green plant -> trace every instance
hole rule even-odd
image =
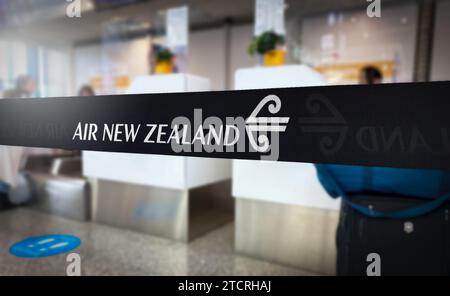
[[[168,49],[161,49],[156,52],[156,59],[157,63],[164,62],[168,62],[172,60],[174,56],[174,54]]]
[[[257,53],[261,55],[263,55],[268,52],[275,49],[277,46],[286,44],[285,43],[285,38],[284,36],[271,31],[267,31],[258,36],[254,37],[248,49],[248,53],[253,56]]]

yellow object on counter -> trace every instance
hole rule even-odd
[[[173,73],[173,66],[172,62],[168,61],[163,61],[158,63],[157,62],[155,69],[155,74],[168,74]]]
[[[267,66],[277,66],[284,65],[285,63],[285,51],[282,49],[274,49],[264,54],[264,65]]]

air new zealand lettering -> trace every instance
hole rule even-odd
[[[144,144],[170,144],[172,149],[175,153],[186,152],[256,152],[261,153],[261,160],[278,160],[279,154],[279,133],[285,132],[290,117],[258,116],[267,105],[268,113],[274,115],[281,110],[281,99],[275,95],[269,95],[263,98],[247,119],[240,117],[226,117],[224,123],[220,117],[211,116],[203,119],[203,109],[194,109],[193,121],[186,117],[182,116],[174,118],[171,123],[161,123],[131,124],[121,123],[107,124],[85,123],[79,122],[71,140],[86,141],[119,142],[135,143],[141,139]],[[145,136],[139,138],[140,130],[145,130]]]

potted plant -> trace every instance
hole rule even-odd
[[[248,51],[251,56],[258,54],[263,56],[263,64],[267,66],[271,66],[282,65],[285,63],[285,51],[283,47],[285,43],[285,38],[284,36],[271,31],[267,31],[258,36],[254,37],[252,42],[249,47]]]
[[[155,73],[158,74],[168,74],[173,73],[173,63],[174,57],[175,55],[168,49],[166,48],[156,49],[156,60]]]

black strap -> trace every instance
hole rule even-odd
[[[0,100],[0,145],[6,145],[136,153],[195,156],[202,157],[320,163],[439,169],[450,169],[450,82],[430,82],[426,83],[404,83],[375,85],[310,87],[239,91],[131,95],[87,97]],[[187,132],[181,148],[168,139],[177,123],[180,135],[185,135],[182,127],[187,126]],[[202,141],[202,134],[207,136],[212,126],[219,135],[219,143],[208,147]],[[237,128],[240,132],[237,143],[232,143]],[[131,128],[140,129],[134,138],[130,134]],[[227,128],[228,134],[229,146],[223,145]],[[96,132],[96,137],[89,137],[89,131]],[[79,126],[83,129],[77,136],[76,130]]]

